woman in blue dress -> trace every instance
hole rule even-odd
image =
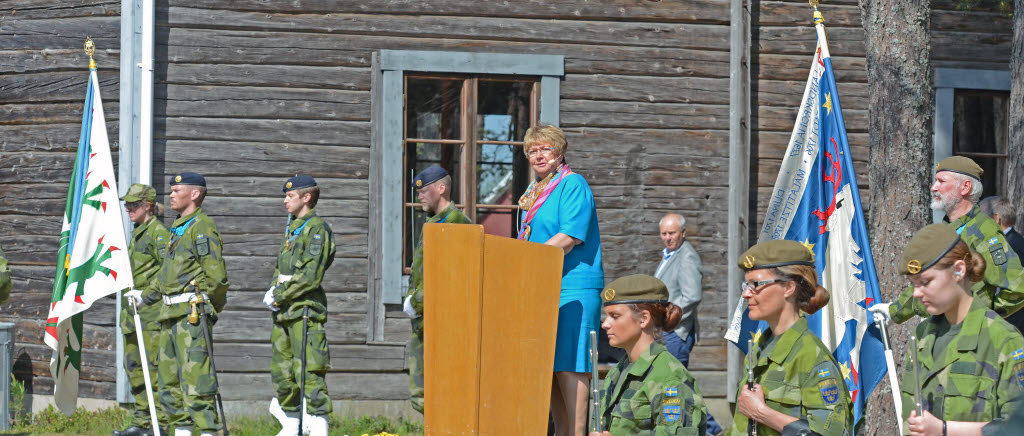
[[[565,135],[557,126],[539,125],[528,130],[525,136],[524,151],[537,178],[527,189],[519,201],[521,216],[518,238],[561,248],[564,254],[552,391],[551,408],[557,435],[585,435],[585,430],[591,366],[589,359],[589,332],[599,327],[601,301],[599,293],[604,286],[604,276],[601,259],[600,235],[593,195],[587,183],[581,175],[572,172],[564,157],[567,147]]]

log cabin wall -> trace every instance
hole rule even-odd
[[[384,308],[383,341],[370,338],[369,255],[378,242],[369,239],[371,62],[373,52],[385,49],[564,55],[566,65],[559,105],[574,170],[587,177],[597,201],[607,279],[634,273],[653,273],[659,260],[658,219],[668,211],[686,216],[688,236],[703,259],[705,297],[700,309],[701,338],[690,363],[707,397],[725,397],[725,330],[730,310],[726,303],[729,77],[728,0],[653,2],[640,0],[484,2],[472,0],[420,1],[363,0],[359,2],[226,0],[157,2],[153,177],[159,201],[166,203],[168,177],[183,170],[205,174],[210,189],[204,208],[220,227],[231,286],[228,304],[214,331],[225,400],[264,400],[270,397],[270,318],[260,300],[270,282],[286,219],[279,188],[284,179],[299,172],[315,175],[323,190],[318,211],[333,228],[339,252],[325,280],[331,314],[328,325],[333,367],[328,379],[332,398],[344,400],[406,400],[405,345],[410,325],[397,306]],[[15,284],[11,301],[0,309],[0,320],[18,322],[15,374],[36,394],[52,394],[48,349],[42,343],[41,325],[49,302],[60,217],[78,135],[88,67],[80,48],[86,34],[94,38],[110,138],[117,141],[119,1],[87,0],[68,5],[50,0],[6,1],[0,15],[0,241],[11,261]],[[752,6],[752,115],[751,233],[753,241],[795,117],[815,42],[806,1],[756,1]],[[859,9],[855,1],[838,0],[821,6],[828,26],[837,79],[861,187],[867,189],[866,77]],[[936,64],[1005,69],[1011,39],[1009,21],[990,11],[963,13],[947,1],[936,3],[932,21]],[[81,396],[114,400],[114,301],[108,298],[88,312]]]

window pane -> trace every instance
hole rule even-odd
[[[526,131],[530,125],[530,115],[531,91],[533,87],[533,82],[509,82],[487,81],[480,80],[478,84],[477,128],[479,141],[522,141]]]
[[[417,202],[416,193],[411,189],[411,182],[416,174],[431,166],[436,165],[445,169],[453,179],[454,185],[451,198],[457,202],[459,198],[460,175],[463,145],[451,144],[417,143],[406,143],[406,156],[405,191],[406,202]]]
[[[517,233],[514,227],[516,216],[516,210],[494,210],[479,208],[477,210],[477,223],[483,225],[485,233],[495,235],[507,237],[515,237]]]
[[[528,169],[528,161],[524,158],[521,147],[512,145],[494,144],[481,144],[479,148],[477,167],[477,204],[515,204],[526,187],[516,188],[523,185]]]
[[[407,83],[407,93],[406,134],[408,138],[433,139],[461,139],[460,118],[460,103],[462,80],[447,80],[408,78]]]
[[[1005,180],[1005,157],[979,155],[975,153],[996,154],[1005,154],[1007,150],[1009,93],[1004,92],[957,90],[954,99],[954,127],[953,154],[958,155],[965,155],[976,161],[984,170],[982,183],[984,188],[983,196],[1000,195],[1005,189],[1000,181]]]

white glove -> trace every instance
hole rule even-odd
[[[892,303],[877,303],[867,308],[869,311],[873,313],[874,322],[878,323],[882,323],[891,322],[892,320],[890,313],[890,307]]]
[[[403,306],[403,311],[408,315],[413,318],[419,317],[415,309],[412,305],[411,300],[413,295],[408,295],[404,301]]]
[[[263,299],[263,303],[268,306],[271,310],[275,312],[281,309],[274,306],[275,300],[273,293],[275,287],[273,286],[268,289]]]
[[[125,298],[129,299],[137,307],[142,304],[142,297],[141,299],[142,291],[140,290],[133,289],[129,291],[124,293]]]

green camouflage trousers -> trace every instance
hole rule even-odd
[[[274,321],[271,334],[272,350],[271,373],[277,399],[285,412],[297,412],[301,410],[301,405],[299,383],[301,379],[301,360],[298,355],[302,352],[303,318],[292,320]],[[328,393],[325,376],[330,367],[330,356],[323,322],[310,319],[307,334],[305,390],[307,413],[311,415],[326,415],[332,412],[332,405]]]
[[[185,427],[194,425],[195,429],[201,432],[215,433],[220,430],[221,424],[215,406],[215,394],[218,388],[215,376],[210,369],[210,361],[201,324],[193,325],[188,322],[188,316],[163,321],[160,332],[158,369],[159,379],[159,400],[169,421],[169,427]]]
[[[410,378],[409,384],[410,394],[410,400],[414,409],[424,414],[424,376],[423,367],[424,363],[423,332],[423,317],[411,319],[412,328],[412,332],[408,354],[408,362]]]
[[[140,352],[138,344],[138,337],[135,330],[123,330],[124,335],[124,361],[125,369],[128,375],[131,392],[136,401],[131,425],[147,428],[152,426]],[[151,388],[155,399],[158,392],[158,377],[156,364],[158,356],[160,329],[153,330],[143,330],[143,334],[149,366]],[[167,425],[167,418],[161,407],[156,406],[159,423],[163,426]]]

